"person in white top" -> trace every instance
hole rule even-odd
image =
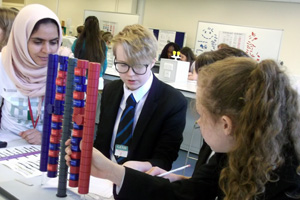
[[[34,144],[41,144],[41,137],[43,113],[43,98],[45,94],[45,90],[47,73],[48,55],[57,53],[61,43],[62,36],[59,19],[51,10],[44,6],[36,4],[32,4],[23,8],[18,14],[14,22],[7,45],[2,50],[0,57],[0,89],[1,115],[1,129],[19,135],[29,143]]]

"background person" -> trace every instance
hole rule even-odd
[[[75,58],[87,60],[91,62],[96,62],[101,63],[101,71],[99,75],[101,78],[104,73],[103,74],[103,70],[104,72],[107,66],[107,62],[106,58],[107,48],[104,41],[103,40],[100,35],[99,21],[98,20],[95,16],[90,16],[85,19],[85,20],[83,32],[80,34],[79,38],[75,40],[71,48],[74,54]]]
[[[110,47],[112,38],[113,38],[113,36],[111,32],[104,32],[102,35],[102,37],[105,42],[107,47]]]
[[[170,43],[166,44],[161,53],[159,57],[159,60],[161,60],[161,58],[169,59],[173,59],[170,57],[173,55],[173,51],[177,51],[176,52],[180,50],[180,49],[179,45],[173,42],[168,42]]]
[[[189,71],[190,73],[193,72],[192,65],[196,58],[192,50],[188,47],[183,47],[180,51],[180,59],[181,61],[185,61],[190,63]]]
[[[84,26],[82,25],[78,26],[76,29],[77,33],[76,38],[79,38],[80,34],[83,32]]]
[[[7,43],[9,36],[13,23],[14,20],[17,14],[17,12],[11,9],[6,8],[2,7],[0,9],[0,53],[2,49]]]

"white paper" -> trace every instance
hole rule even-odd
[[[27,178],[38,176],[42,174],[39,169],[40,155],[41,146],[39,145],[22,145],[24,146],[20,146],[7,148],[0,149],[0,164],[2,164],[8,167],[14,171],[22,175]]]
[[[111,181],[104,179],[96,178],[92,176],[90,176],[90,178],[89,191],[88,196],[93,199],[102,199],[104,198],[109,199],[113,199],[113,184]],[[58,177],[54,178],[52,178],[47,181],[42,187],[43,188],[57,188],[58,186]],[[80,195],[78,192],[78,188],[74,188],[67,186],[68,190]]]

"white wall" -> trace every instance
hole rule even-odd
[[[278,29],[284,29],[284,31],[281,48],[280,58],[287,67],[287,72],[294,75],[300,75],[300,20],[300,3],[289,3],[271,2],[257,1],[235,0],[188,0],[184,1],[180,0],[147,0],[146,2],[143,25],[152,28],[182,31],[187,33],[187,37],[186,46],[194,48],[197,26],[198,21],[203,21],[245,26]]]
[[[287,67],[287,72],[300,77],[300,51],[297,49],[300,48],[300,3],[293,3],[246,0],[151,0],[142,0],[146,2],[142,24],[147,27],[152,28],[181,31],[187,33],[186,46],[194,48],[196,34],[198,21],[203,21],[228,24],[255,27],[275,29],[284,29],[280,55],[280,60],[282,60]],[[130,13],[135,14],[135,8],[139,0],[46,0],[25,0],[25,4],[38,3],[45,5],[57,13],[60,20],[71,20],[73,28],[83,23],[84,9],[114,12]]]
[[[57,8],[57,4],[58,0],[50,0],[52,1],[46,0],[25,0],[24,3],[25,5],[32,4],[41,4],[47,7],[52,10],[52,11],[56,13]]]
[[[25,5],[38,3],[46,6],[58,15],[58,16],[61,21],[64,20],[66,23],[69,22],[71,23],[71,27],[75,32],[77,26],[84,24],[84,10],[94,10],[112,12],[131,13],[135,14],[136,10],[137,0],[25,0]]]

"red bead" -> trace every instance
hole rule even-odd
[[[56,78],[55,84],[59,86],[65,86],[66,84],[66,80],[61,78]]]
[[[83,133],[83,130],[80,130],[72,129],[72,136],[77,137],[82,137]]]
[[[62,122],[63,115],[60,115],[52,114],[52,121],[55,122]]]
[[[87,69],[88,67],[89,62],[86,60],[80,60],[80,58],[77,62],[77,67]]]
[[[61,137],[62,129],[51,129],[51,135],[56,136],[57,136]]]
[[[73,94],[73,98],[79,100],[84,100],[85,94],[84,92],[74,91]]]
[[[64,101],[65,99],[65,94],[61,93],[56,93],[55,96],[56,101],[57,100]]]
[[[58,157],[59,155],[59,151],[49,150],[49,156],[52,157]]]
[[[69,180],[69,186],[72,187],[78,187],[78,181]]]
[[[50,171],[57,171],[58,165],[56,164],[57,165],[49,164],[47,166],[47,170]]]
[[[61,136],[50,135],[50,143],[57,144],[61,143],[60,142],[60,140]]]
[[[76,67],[74,70],[74,75],[79,76],[86,76],[86,69],[84,68]]]
[[[64,79],[67,77],[67,72],[65,71],[58,71],[58,77]]]

